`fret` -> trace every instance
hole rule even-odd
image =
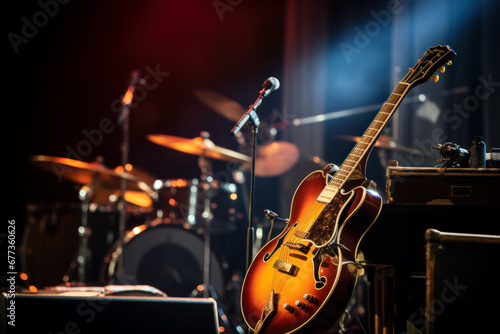
[[[388,103],[386,102],[381,109],[380,112],[384,112],[385,113],[387,109],[389,109],[389,113],[390,113],[395,110],[393,109],[395,108],[390,107]]]
[[[326,203],[330,203],[344,186],[346,181],[356,172],[359,164],[363,163],[383,129],[387,124],[404,97],[411,88],[418,83],[414,80],[430,71],[427,69],[430,65],[434,67],[434,58],[428,59],[423,62],[419,60],[419,64],[412,68],[408,73],[396,86],[370,124],[340,167],[319,195],[317,201]],[[429,53],[436,53],[435,49],[443,49],[439,46],[434,48],[430,48],[429,51],[424,54],[424,58],[429,58]],[[442,57],[443,50],[439,50],[437,57]],[[448,49],[448,53],[452,52]],[[436,69],[432,68],[433,72]]]
[[[387,102],[392,104],[394,105],[397,102],[402,98],[402,95],[400,94],[393,94],[395,93],[391,94],[387,101],[386,104]]]
[[[352,173],[374,143],[381,131],[385,126],[403,97],[408,89],[410,85],[404,82],[400,82],[389,97],[372,121],[361,138],[358,141],[341,166],[336,172],[334,176],[320,194],[317,199],[318,202],[326,203],[330,203]]]

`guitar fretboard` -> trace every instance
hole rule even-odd
[[[316,200],[322,203],[330,203],[338,192],[349,178],[360,162],[370,151],[375,143],[380,134],[409,90],[410,84],[403,82],[399,83],[382,107],[363,135],[330,181],[325,187]]]

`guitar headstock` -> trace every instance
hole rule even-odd
[[[449,46],[445,46],[437,45],[438,46],[431,47],[425,52],[422,58],[418,60],[417,64],[412,68],[410,68],[408,73],[401,82],[409,83],[412,86],[416,86],[425,82],[431,77],[436,83],[439,79],[439,75],[433,75],[434,72],[438,71],[442,73],[445,71],[444,65],[451,65],[451,60],[456,54]]]

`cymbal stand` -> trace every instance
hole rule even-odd
[[[77,268],[77,283],[86,283],[87,260],[88,254],[88,240],[90,233],[88,226],[89,200],[92,196],[94,187],[98,181],[98,177],[96,176],[91,184],[82,186],[79,191],[79,198],[82,202],[81,209],[81,223],[78,228],[79,246],[75,257],[62,279],[63,282],[68,283],[71,275],[75,268]]]
[[[118,123],[122,125],[123,139],[121,146],[123,172],[126,173],[126,165],[128,164],[129,148],[129,120],[130,108],[133,100],[135,88],[140,79],[140,71],[134,70],[131,74],[131,79],[127,91],[124,95],[121,102],[122,106],[121,112],[118,121]],[[117,253],[119,257],[117,261],[117,277],[119,282],[124,282],[123,261],[123,240],[125,236],[126,220],[126,211],[125,194],[127,190],[127,181],[123,176],[121,179],[120,188],[121,192],[118,204],[119,212],[119,227]]]
[[[211,163],[206,159],[205,154],[202,153],[198,159],[198,165],[201,170],[201,183],[203,188],[202,190],[204,195],[203,210],[202,217],[205,224],[203,259],[203,285],[204,283],[203,295],[205,298],[209,298],[210,274],[210,246],[211,240],[210,240],[212,215],[211,210],[211,198],[213,195]],[[209,138],[208,132],[203,131],[201,135],[204,140]]]

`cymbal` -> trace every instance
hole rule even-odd
[[[99,187],[110,189],[121,189],[121,183],[122,179],[126,179],[126,184],[127,190],[150,192],[151,190],[149,186],[138,178],[128,173],[118,173],[96,162],[91,163],[67,158],[42,155],[37,155],[30,158],[32,163],[48,172],[57,174],[58,178],[63,178],[79,184],[86,185],[94,184]]]
[[[404,146],[397,144],[395,140],[394,140],[389,136],[381,134],[375,143],[375,147],[403,152],[418,155],[422,155],[422,152],[419,150]],[[355,136],[339,135],[337,137],[344,140],[353,141],[357,143],[362,137]]]
[[[238,122],[241,117],[247,110],[247,109],[237,102],[227,97],[213,91],[205,89],[197,89],[193,92],[197,98],[206,105],[222,116],[231,121]]]
[[[262,146],[258,149],[255,164],[255,176],[268,177],[277,176],[286,172],[296,164],[299,158],[299,150],[294,144],[283,141],[276,141],[269,144]]]
[[[125,168],[126,173],[131,175],[146,183],[148,186],[153,187],[154,182],[158,179],[158,178],[154,176],[145,170],[131,164],[127,164],[126,163]],[[123,166],[119,165],[113,169],[117,174],[122,174],[124,169]]]
[[[231,161],[241,163],[251,162],[251,158],[241,153],[217,146],[208,138],[196,137],[192,139],[160,134],[147,135],[148,140],[156,144],[179,151],[190,154],[218,160]]]

